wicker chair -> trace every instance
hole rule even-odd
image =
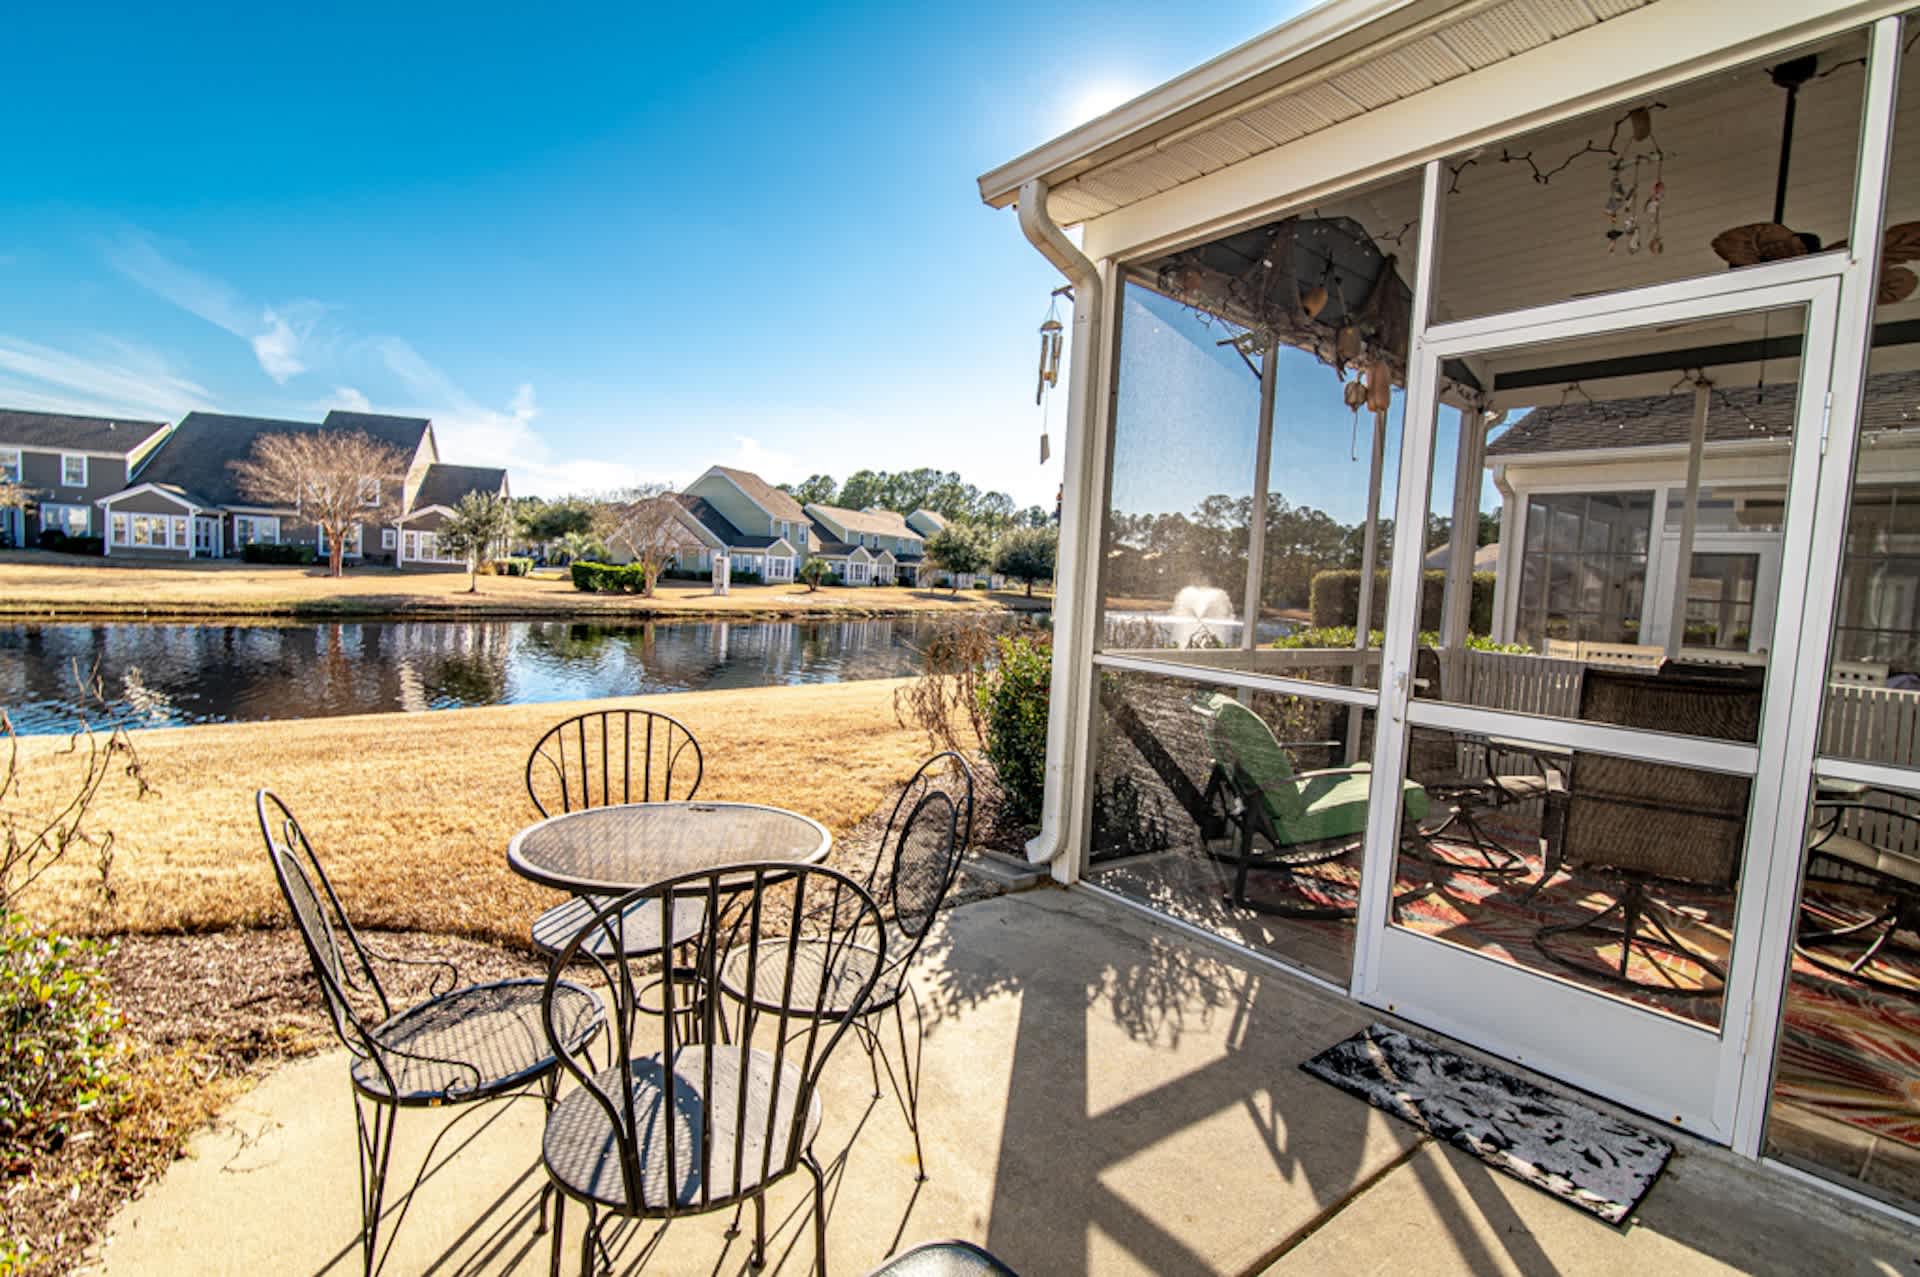
[[[601,1006],[589,991],[569,981],[522,979],[461,987],[454,964],[396,958],[376,952],[356,932],[297,820],[278,797],[263,788],[256,795],[257,818],[276,877],[305,945],[336,1034],[349,1051],[360,1165],[363,1271],[371,1277],[387,1256],[377,1243],[398,1110],[464,1104],[525,1094],[536,1084],[551,1109],[561,1053],[585,1056],[602,1028]],[[375,963],[439,969],[426,1000],[396,1013]],[[455,1126],[450,1123],[435,1137],[414,1180],[417,1186],[441,1141]],[[388,1236],[387,1252],[413,1198],[410,1191]]]
[[[704,757],[697,740],[684,724],[666,714],[644,709],[619,708],[593,711],[562,720],[542,736],[528,757],[525,774],[527,793],[542,817],[584,809],[636,802],[692,800],[704,776]],[[533,923],[531,939],[536,950],[552,958],[583,930],[605,899],[576,897],[543,912]],[[657,948],[661,914],[651,903],[645,901],[615,934],[596,930],[595,944],[623,944],[638,952]],[[675,917],[670,931],[677,945],[697,937],[703,921],[691,901]]]
[[[1684,943],[1672,928],[1678,914],[1656,898],[1650,888],[1665,881],[1733,890],[1745,840],[1751,783],[1747,778],[1599,754],[1580,754],[1570,762],[1564,836],[1539,885],[1549,882],[1564,862],[1608,872],[1621,882],[1612,905],[1581,921],[1541,927],[1532,938],[1536,950],[1555,963],[1615,983],[1680,996],[1720,996],[1725,972],[1715,960]],[[1581,718],[1729,740],[1757,739],[1761,689],[1745,680],[1668,669],[1657,673],[1589,668],[1582,679]],[[1632,978],[1629,967],[1636,950],[1695,962],[1717,982],[1694,989]],[[1580,936],[1620,945],[1618,962],[1608,967],[1560,952],[1548,943],[1560,936]]]
[[[887,1078],[914,1139],[918,1180],[926,1178],[918,1111],[924,1026],[919,1000],[908,978],[909,969],[954,882],[971,837],[974,791],[972,769],[958,753],[947,751],[929,758],[916,772],[896,802],[876,858],[862,887],[887,907],[885,959],[867,1011],[853,1021],[874,1073],[875,1097],[880,1095],[879,1066],[884,1062]],[[733,999],[751,999],[762,1011],[779,1012],[784,1008],[781,988],[750,977],[745,954],[736,952],[721,967],[721,987]],[[811,982],[825,969],[830,955],[824,941],[805,940],[800,943],[800,964]],[[875,1022],[890,1010],[901,1054],[898,1077]],[[903,1008],[910,1001],[915,1015],[915,1035],[909,1044]],[[828,1014],[839,1014],[843,1008],[831,997],[823,1005]],[[886,879],[875,888],[881,864],[887,867]],[[788,1008],[789,1014],[807,1014],[808,1008]]]
[[[822,1121],[817,1081],[833,1051],[867,1008],[888,957],[879,909],[859,884],[836,870],[781,862],[744,864],[676,877],[608,900],[558,957],[547,980],[550,1039],[563,1067],[580,1083],[555,1103],[545,1127],[542,1158],[552,1185],[563,1195],[551,1238],[551,1266],[559,1273],[566,1199],[584,1204],[588,1216],[580,1253],[582,1277],[591,1277],[596,1257],[612,1268],[599,1232],[613,1218],[675,1219],[753,1202],[755,1221],[752,1266],[765,1261],[765,1192],[797,1169],[812,1179],[817,1272],[827,1273],[825,1177],[810,1147]],[[664,1015],[615,1015],[613,1062],[603,1070],[565,1041],[560,972],[580,962],[618,1005],[629,1005],[638,975],[672,961],[673,947],[662,941],[650,953],[593,944],[593,932],[610,932],[643,900],[670,914],[684,900],[697,900],[704,923],[689,1007],[676,1006],[680,984],[663,983]],[[738,960],[757,988],[764,982],[789,992],[781,1007],[770,1010],[761,1000],[709,998],[721,965]],[[821,964],[810,971],[796,935],[820,946]]]

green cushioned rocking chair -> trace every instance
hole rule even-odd
[[[1193,710],[1202,717],[1205,737],[1214,762],[1206,796],[1224,804],[1229,822],[1238,830],[1232,902],[1243,908],[1290,917],[1327,918],[1350,916],[1355,906],[1252,901],[1245,892],[1250,869],[1289,873],[1336,860],[1361,846],[1366,826],[1372,772],[1367,764],[1296,773],[1286,749],[1263,720],[1231,696],[1213,692],[1197,698]],[[1431,810],[1427,793],[1417,782],[1402,781],[1405,826],[1415,832]],[[1256,852],[1255,838],[1265,841],[1271,852]]]

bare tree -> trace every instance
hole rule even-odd
[[[344,546],[357,524],[378,527],[394,518],[408,459],[403,452],[360,431],[318,430],[264,435],[257,439],[247,458],[229,463],[243,495],[254,502],[295,509],[301,518],[314,524],[327,544],[329,575],[341,576]]]
[[[699,543],[682,521],[683,509],[668,485],[651,484],[620,491],[596,503],[594,533],[613,554],[624,554],[643,572],[644,596],[653,597],[658,577],[680,553],[699,550]]]

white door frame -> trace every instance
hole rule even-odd
[[[1714,1031],[1394,927],[1388,910],[1399,836],[1398,787],[1377,785],[1372,796],[1352,994],[1357,997],[1725,1143],[1732,1143],[1767,929],[1764,924],[1778,840],[1770,818],[1785,770],[1792,681],[1779,673],[1797,669],[1805,590],[1782,591],[1770,644],[1774,670],[1757,747],[1410,700],[1416,604],[1411,591],[1390,598],[1382,683],[1384,720],[1401,728],[1376,733],[1375,774],[1403,775],[1407,725],[1488,733],[1750,776],[1753,792],[1721,1025]],[[1813,426],[1823,422],[1845,257],[1831,255],[1467,321],[1421,327],[1432,243],[1440,237],[1423,235],[1396,526],[1421,526],[1428,509],[1441,361],[1564,339],[1790,306],[1806,308],[1782,570],[1785,581],[1804,580],[1813,534],[1821,455]],[[1395,546],[1394,573],[1407,580],[1418,572],[1422,546],[1408,538]],[[1432,228],[1440,215],[1439,165],[1428,166],[1423,214]]]

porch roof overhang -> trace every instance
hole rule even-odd
[[[1022,184],[1037,180],[1048,186],[1048,213],[1064,226],[1096,219],[1202,177],[1651,4],[1655,0],[1330,0],[983,175],[977,180],[983,202],[1001,209],[1015,204]]]

